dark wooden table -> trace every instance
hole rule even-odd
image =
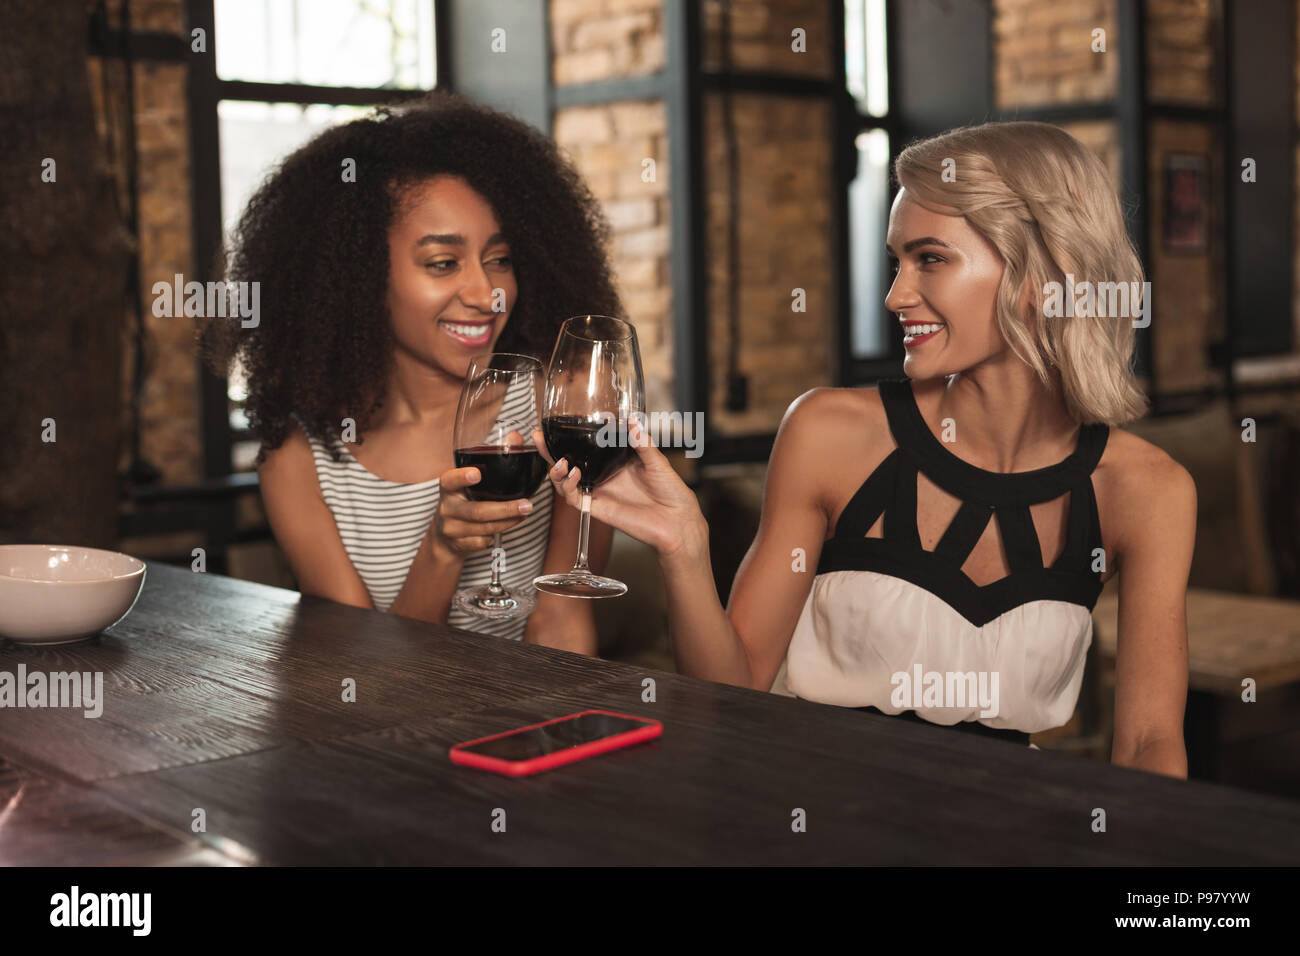
[[[1295,864],[1300,858],[1300,804],[1200,782],[1184,782],[949,731],[481,636],[206,574],[153,564],[138,605],[123,623],[91,642],[51,649],[0,647],[0,670],[103,671],[105,704],[101,718],[63,709],[0,710],[0,863],[73,865],[123,863],[388,864]],[[446,754],[452,743],[590,707],[654,716],[665,723],[661,740],[520,781],[452,765]],[[1106,833],[1093,832],[1094,807],[1106,811]],[[657,702],[642,702],[644,679],[654,678]],[[356,681],[356,703],[342,701],[343,681]],[[806,832],[791,831],[796,809],[806,812]],[[506,832],[491,828],[496,809],[505,810]],[[194,833],[195,810],[203,811],[206,829]]]

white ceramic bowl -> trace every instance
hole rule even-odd
[[[0,545],[0,636],[26,644],[61,644],[90,638],[119,622],[131,610],[143,586],[146,566],[143,561],[122,553],[84,547],[34,544],[30,545]]]

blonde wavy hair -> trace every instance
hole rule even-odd
[[[1147,401],[1135,381],[1131,365],[1135,333],[1130,319],[1111,317],[1043,317],[1044,285],[1050,281],[1065,283],[1065,274],[1099,283],[1144,281],[1143,267],[1128,238],[1120,203],[1105,166],[1091,150],[1060,128],[1049,124],[1017,121],[959,128],[909,146],[894,160],[895,179],[924,207],[938,213],[961,215],[996,247],[1006,265],[996,296],[996,322],[1008,346],[1048,385],[1052,365],[1059,369],[1067,409],[1080,424],[1101,423],[1119,425],[1142,416]],[[1030,323],[1021,308],[1026,286],[1040,321]],[[944,181],[945,159],[948,163],[955,181]]]

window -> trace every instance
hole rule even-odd
[[[407,89],[432,88],[435,81],[435,58],[433,4],[429,0],[215,0],[216,66],[219,79],[322,86]]]
[[[195,150],[195,186],[196,262],[208,262],[222,238],[229,235],[250,196],[277,162],[327,127],[356,118],[376,104],[420,95],[437,86],[437,29],[434,0],[189,0],[190,26],[209,25],[214,41],[213,72],[195,82],[190,104],[197,142],[216,141],[216,150]],[[257,448],[256,442],[247,440],[247,421],[240,406],[247,393],[238,368],[225,380],[204,386],[204,423],[209,475],[249,469]]]
[[[849,187],[851,306],[851,350],[854,358],[870,359],[886,355],[889,347],[887,315],[883,302],[888,287],[885,267],[880,261],[883,257],[883,238],[887,229],[888,210],[891,202],[889,178],[890,142],[888,132],[876,127],[859,133],[855,140],[858,162],[857,175]]]
[[[883,247],[891,198],[890,173],[893,120],[890,108],[886,0],[844,0],[845,53],[845,85],[855,107],[850,133],[856,148],[857,168],[847,188],[849,246],[847,260],[849,279],[848,335],[844,339],[848,354],[842,366],[848,384],[879,376],[885,362],[896,358],[897,349],[884,300],[889,284]]]

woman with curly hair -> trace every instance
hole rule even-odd
[[[515,119],[440,92],[325,131],[286,158],[252,196],[238,224],[227,281],[260,282],[260,323],[212,323],[204,331],[204,351],[223,372],[237,359],[247,379],[247,420],[261,444],[257,462],[267,517],[304,594],[594,655],[597,641],[589,603],[543,594],[529,617],[483,622],[450,605],[456,589],[489,581],[492,535],[500,531],[509,562],[502,579],[509,588],[529,588],[537,573],[567,570],[577,546],[578,521],[544,481],[529,501],[469,502],[463,489],[480,479],[476,469],[453,467],[453,430],[459,395],[472,355],[494,351],[532,355],[546,364],[563,319],[581,313],[621,314],[605,254],[608,228],[582,179],[546,136]],[[592,564],[607,559],[612,531],[592,523]]]
[[[1018,121],[960,129],[907,147],[894,162],[900,189],[890,214],[886,250],[898,269],[884,303],[902,325],[906,378],[869,388],[815,388],[792,403],[776,437],[757,536],[740,567],[724,611],[709,573],[708,530],[697,501],[658,451],[638,441],[636,462],[602,485],[591,514],[656,547],[668,589],[670,622],[679,669],[690,675],[767,691],[785,661],[789,688],[799,697],[1026,743],[1030,734],[1063,726],[1075,711],[1092,631],[1091,612],[1104,582],[1118,576],[1120,601],[1112,762],[1175,776],[1188,774],[1182,727],[1188,678],[1185,594],[1195,534],[1196,491],[1188,472],[1159,449],[1115,426],[1139,417],[1145,405],[1130,368],[1135,324],[1146,320],[1141,265],[1128,240],[1118,199],[1101,160],[1061,128]],[[1097,308],[1056,310],[1051,301],[1070,278],[1134,294]],[[551,479],[574,502],[580,474],[560,460]]]

